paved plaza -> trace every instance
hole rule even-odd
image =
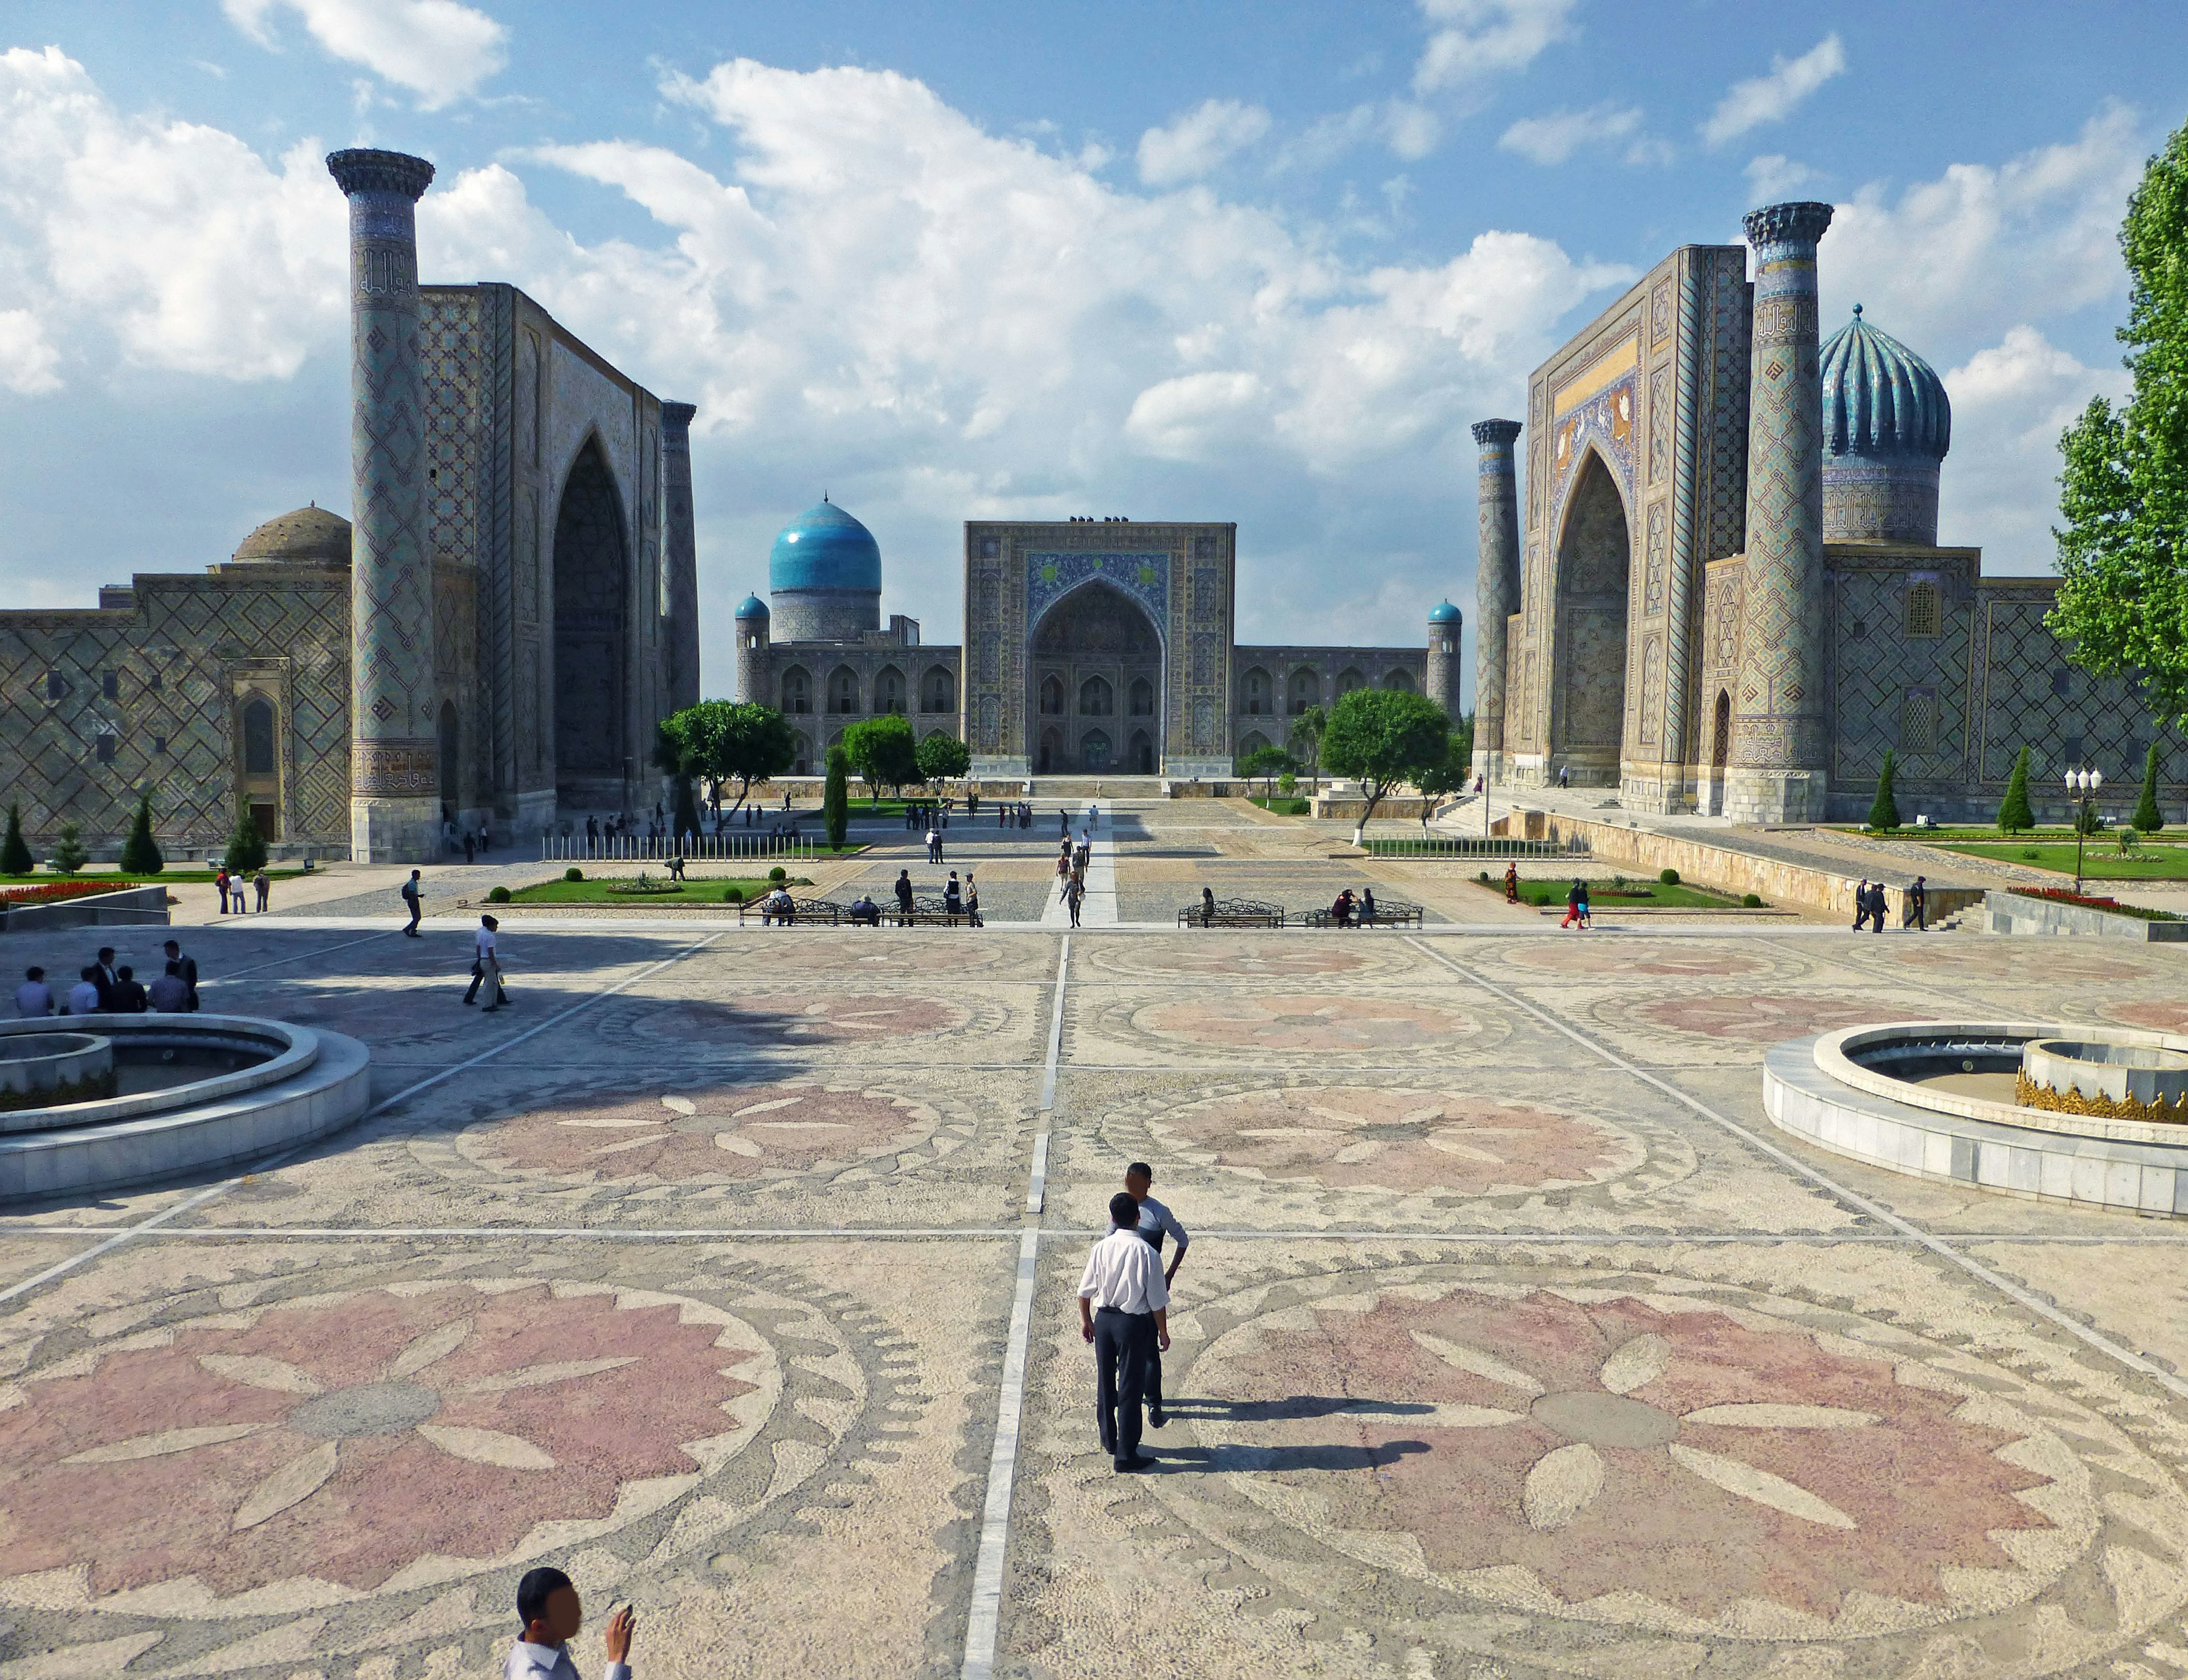
[[[1334,832],[1210,801],[1125,810],[1104,841],[1118,925],[1046,927],[1055,812],[1024,837],[953,825],[949,867],[974,860],[989,929],[763,929],[690,916],[510,915],[503,933],[515,1008],[488,1018],[460,1004],[472,916],[454,903],[537,865],[436,872],[425,938],[398,937],[390,881],[330,877],[276,916],[181,928],[206,974],[206,1007],[335,1029],[370,1045],[376,1107],[351,1130],[251,1172],[0,1217],[0,1677],[498,1675],[518,1576],[541,1560],[568,1569],[592,1612],[576,1650],[589,1677],[610,1604],[635,1604],[639,1676],[1328,1676],[1363,1680],[2188,1675],[2188,1230],[1884,1173],[1807,1148],[1762,1118],[1759,1069],[1773,1043],[1863,1020],[2057,1019],[2188,1031],[2183,956],[2163,945],[1852,933],[1802,916],[1611,916],[1582,935],[1473,886],[1471,865],[1348,860]],[[1153,1471],[1120,1478],[1097,1445],[1073,1292],[1108,1198],[1134,1158],[1195,1237],[1177,1280]],[[1427,906],[1420,932],[1176,932],[1202,886],[1305,906],[1359,883]],[[831,898],[938,877],[905,837],[813,875]],[[104,938],[149,957],[150,930],[0,939],[7,963],[75,964]]]

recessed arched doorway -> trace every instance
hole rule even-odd
[[[443,820],[455,820],[460,807],[460,720],[453,702],[443,700],[439,710],[437,724],[440,794]]]
[[[1156,625],[1144,607],[1125,592],[1099,580],[1080,587],[1052,606],[1034,629],[1028,668],[1027,712],[1040,730],[1035,757],[1036,773],[1155,773],[1161,758],[1159,700],[1163,675],[1163,646]],[[1127,740],[1121,762],[1113,722],[1120,712],[1142,723]]]
[[[1572,781],[1600,786],[1618,785],[1625,712],[1627,639],[1631,544],[1625,506],[1616,482],[1599,454],[1590,449],[1582,464],[1566,507],[1557,561],[1551,752],[1554,763],[1570,771]]]
[[[623,504],[597,440],[588,441],[567,474],[557,514],[554,542],[555,740],[558,802],[567,809],[621,810],[627,803],[627,610],[629,577]]]

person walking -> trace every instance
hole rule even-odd
[[[1869,881],[1864,877],[1858,885],[1854,896],[1855,919],[1851,931],[1863,931],[1869,916]]]
[[[936,827],[930,826],[926,834],[928,860],[930,864],[940,865],[943,861],[941,834]]]
[[[43,1018],[55,1013],[55,1000],[45,980],[45,971],[42,967],[34,965],[26,969],[25,983],[16,989],[14,997],[17,1018],[25,1019]]]
[[[1592,927],[1592,908],[1588,884],[1583,880],[1578,883],[1578,908],[1581,927],[1584,931]]]
[[[1068,842],[1069,838],[1069,811],[1060,809],[1058,814],[1060,827],[1059,832],[1062,837]]]
[[[1136,1234],[1152,1246],[1159,1260],[1166,1238],[1175,1240],[1176,1250],[1163,1274],[1166,1290],[1173,1283],[1190,1243],[1189,1234],[1169,1209],[1151,1196],[1152,1168],[1142,1160],[1129,1164],[1124,1179],[1124,1189],[1137,1205]],[[1163,1401],[1161,1362],[1159,1350],[1150,1361],[1144,1394],[1148,1426],[1161,1429],[1166,1420]],[[1118,1228],[1113,1217],[1112,1230]]]
[[[1904,925],[1909,922],[1919,932],[1926,932],[1926,887],[1925,877],[1918,876],[1908,891],[1906,900],[1907,910]]]
[[[1519,879],[1515,863],[1508,862],[1504,878],[1505,899],[1508,904],[1516,904],[1520,903]]]
[[[183,1007],[185,1012],[195,1012],[200,1009],[198,966],[194,959],[183,951],[178,943],[172,939],[164,943],[163,950],[165,957],[182,979],[185,989],[185,999]]]
[[[981,916],[977,884],[972,871],[968,868],[965,881],[965,909],[970,927],[978,928],[984,926]]]
[[[408,937],[420,937],[419,931],[421,916],[421,871],[414,869],[400,890],[409,914],[409,921],[403,931]]]
[[[499,962],[496,935],[499,923],[494,916],[484,915],[475,939],[476,952],[471,984],[463,1001],[466,1006],[473,1004],[483,984],[490,989],[490,996],[484,1012],[493,1012],[509,1002],[501,981],[502,970]]]
[[[1080,927],[1084,890],[1080,877],[1074,874],[1069,878],[1065,890],[1069,926],[1074,929]]]
[[[1142,1400],[1150,1362],[1170,1347],[1167,1321],[1169,1294],[1158,1253],[1138,1234],[1139,1207],[1130,1194],[1120,1192],[1109,1200],[1112,1231],[1092,1247],[1078,1292],[1082,1339],[1096,1349],[1097,1434],[1119,1474],[1141,1470],[1153,1462],[1140,1453]]]
[[[270,899],[270,877],[262,867],[254,874],[252,883],[255,890],[257,908],[261,914],[268,911]]]
[[[1566,914],[1559,925],[1561,930],[1576,925],[1581,920],[1582,882],[1576,877],[1570,886],[1566,899]]]
[[[1884,929],[1888,907],[1886,888],[1880,880],[1870,888],[1870,916],[1873,933],[1881,933]]]

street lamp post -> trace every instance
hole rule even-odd
[[[2084,878],[2084,849],[2087,817],[2090,804],[2104,782],[2101,772],[2090,769],[2071,770],[2065,774],[2064,781],[2071,800],[2078,802],[2075,815],[2077,837],[2077,867],[2074,893],[2078,898],[2083,895]]]

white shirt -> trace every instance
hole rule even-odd
[[[580,1680],[579,1672],[564,1645],[542,1646],[519,1640],[515,1643],[505,1664],[505,1680]],[[610,1662],[603,1672],[603,1680],[630,1680],[631,1668],[627,1663]]]
[[[1167,1308],[1170,1298],[1159,1257],[1153,1247],[1135,1231],[1114,1230],[1093,1246],[1078,1293],[1096,1305],[1138,1315]]]
[[[54,999],[50,989],[43,981],[27,981],[17,988],[14,995],[18,1016],[23,1018],[42,1018],[52,1014],[54,1010]]]
[[[482,963],[494,955],[496,948],[496,939],[494,931],[482,927],[477,930],[476,937],[477,956]]]
[[[76,1015],[91,1015],[99,1012],[99,994],[97,987],[90,981],[80,981],[70,989],[68,995],[68,1012]]]

